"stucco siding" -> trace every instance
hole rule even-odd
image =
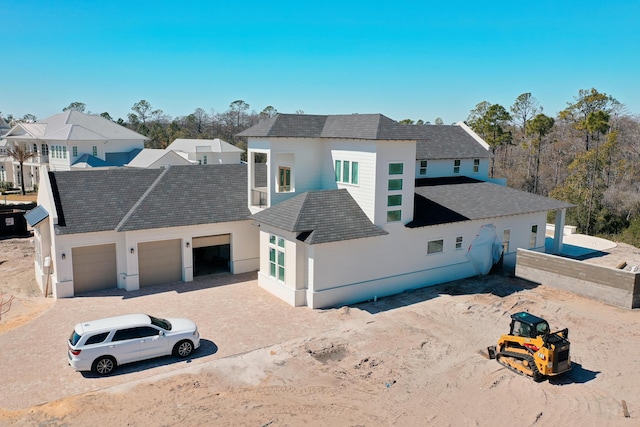
[[[415,164],[415,178],[428,178],[439,177],[462,176],[466,176],[481,180],[486,180],[488,177],[489,165],[490,159],[482,158],[479,161],[478,173],[473,171],[474,166],[473,159],[460,159],[460,169],[459,173],[454,173],[454,159],[446,159],[428,160],[426,175],[420,175],[419,172],[420,161],[418,159]]]
[[[387,225],[387,211],[401,209],[401,219],[399,222],[405,224],[413,219],[413,212],[415,181],[414,164],[415,166],[415,141],[409,141],[403,142],[397,141],[391,143],[385,142],[379,142],[377,147],[376,168],[375,210],[374,223],[383,227]],[[389,165],[393,163],[403,163],[403,173],[400,175],[389,175]],[[388,206],[388,195],[402,195],[402,202],[401,206]],[[389,179],[402,179],[402,190],[398,191],[389,190]]]

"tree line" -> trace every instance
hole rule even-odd
[[[487,101],[479,102],[469,113],[466,123],[489,144],[493,155],[490,167],[490,176],[505,177],[510,187],[566,201],[575,205],[567,214],[567,223],[576,226],[580,233],[607,236],[640,247],[640,119],[627,113],[622,105],[614,97],[593,89],[580,90],[566,108],[554,116],[544,115],[543,108],[531,93],[522,93],[507,107]],[[242,100],[233,101],[227,110],[220,113],[197,108],[191,114],[172,118],[146,100],[141,100],[133,105],[126,119],[114,119],[106,112],[99,115],[148,137],[147,148],[164,148],[177,138],[220,138],[246,150],[246,142],[235,136],[241,131],[279,112],[272,106],[267,106],[258,113]],[[87,106],[81,102],[73,102],[63,109],[85,112]],[[8,122],[37,120],[34,115],[28,114],[22,118],[6,117]],[[423,125],[431,125],[429,121],[405,119],[399,123]],[[441,118],[435,118],[435,125],[444,124]],[[296,113],[305,114],[300,109]]]

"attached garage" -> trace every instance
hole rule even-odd
[[[139,275],[139,281],[140,287],[172,282],[182,280],[182,268],[181,239],[170,240],[139,243],[138,248]]]
[[[230,271],[230,262],[231,258],[230,243],[230,234],[217,235],[198,237],[192,238],[193,256],[194,276],[200,276]]]
[[[117,287],[116,244],[105,244],[100,245],[72,248],[74,294]]]

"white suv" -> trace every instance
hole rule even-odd
[[[185,358],[189,356],[193,350],[200,346],[200,336],[196,325],[192,320],[177,318],[171,318],[163,319],[144,314],[131,314],[80,323],[76,325],[68,341],[68,354],[69,364],[78,371],[91,371],[100,375],[106,375],[112,372],[118,365],[172,354],[179,357]]]

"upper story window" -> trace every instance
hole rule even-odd
[[[72,149],[72,154],[74,158],[78,156],[78,148],[77,146],[73,146]]]
[[[341,160],[335,160],[335,174],[336,182],[343,183],[358,184],[359,180],[359,163],[355,161]]]
[[[42,155],[48,155],[49,153],[49,148],[48,144],[43,143],[41,146]]]
[[[403,180],[401,179],[389,179],[388,182],[388,190],[391,191],[402,190],[403,186]]]
[[[33,152],[36,153],[38,152],[38,145],[34,143],[33,146]]]
[[[456,159],[455,158],[454,163],[453,173],[456,174],[460,173],[460,169],[461,161],[460,159]]]
[[[206,165],[208,161],[207,155],[204,155],[203,158],[203,164]]]
[[[480,159],[473,159],[473,171],[474,173],[478,173],[479,171],[480,163]]]
[[[463,240],[463,236],[459,236],[455,238],[457,239],[456,240],[455,245],[456,250],[458,250],[462,249]]]
[[[399,175],[403,174],[403,163],[390,163],[389,166],[389,175]]]
[[[278,192],[291,192],[291,168],[282,166],[278,167]]]
[[[66,146],[62,146],[61,149],[62,147],[62,158],[65,159],[67,158],[67,151]]]
[[[97,157],[98,155],[98,153],[97,146],[93,146],[92,149],[92,155]]]
[[[427,174],[427,169],[428,161],[426,160],[422,160],[420,161],[419,170],[419,175],[423,176]]]

